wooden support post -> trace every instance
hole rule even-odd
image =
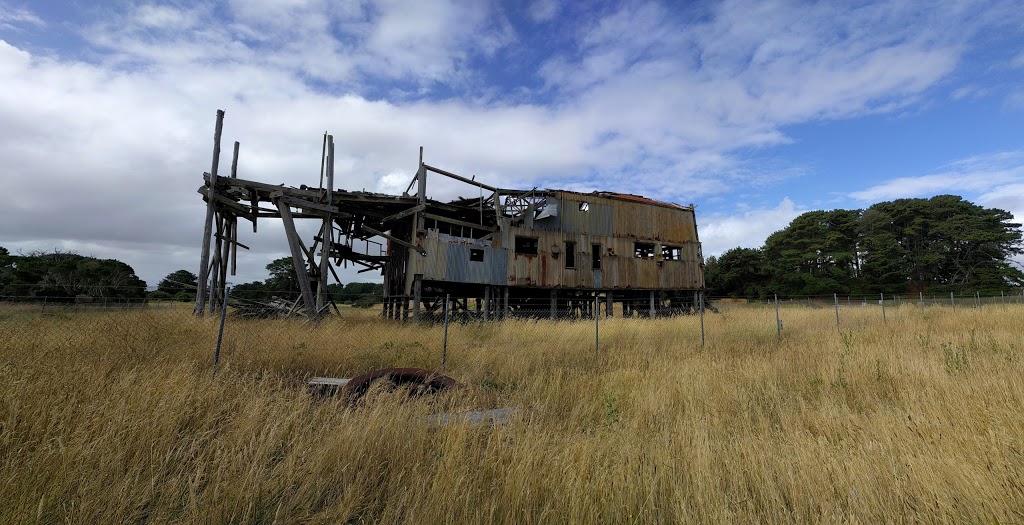
[[[302,299],[307,310],[307,316],[312,320],[318,320],[319,316],[305,263],[305,255],[301,246],[289,206],[279,198],[276,202],[285,230],[293,260],[293,264],[300,289]]]
[[[552,289],[550,293],[550,316],[551,320],[557,320],[557,289]]]
[[[224,111],[218,109],[216,118],[213,153],[207,199],[207,212],[204,227],[204,233],[201,250],[200,271],[198,278],[198,282],[196,302],[194,309],[194,315],[202,317],[206,306],[208,288],[207,283],[209,275],[210,253],[210,244],[212,233],[215,210],[215,203],[216,185],[220,151],[220,143],[223,125]]]
[[[649,304],[650,316],[653,320],[656,316],[655,291],[653,290],[649,292]]]
[[[215,213],[215,226],[214,245],[212,248],[212,257],[213,259],[210,271],[209,306],[209,315],[215,314],[218,310],[217,306],[219,297],[220,281],[221,255],[223,244],[223,218],[220,212]]]
[[[321,235],[323,242],[320,265],[320,272],[316,299],[318,311],[322,309],[327,300],[328,292],[328,271],[326,271],[330,264],[329,255],[332,249],[333,223],[330,210],[324,218]],[[334,172],[334,157],[335,159],[333,136],[327,135],[327,182],[326,203],[329,207],[333,205]]]
[[[501,315],[500,319],[503,320],[507,319],[509,312],[509,298],[510,292],[508,286],[504,286],[504,298],[503,302]]]
[[[484,286],[484,296],[483,300],[484,304],[484,320],[490,320],[492,308],[491,299],[491,291],[492,287],[489,285]]]
[[[420,319],[422,296],[422,275],[418,274],[414,276],[413,289],[413,321],[419,321]]]
[[[609,318],[613,317],[614,311],[614,307],[613,292],[609,290],[606,295],[606,317]]]

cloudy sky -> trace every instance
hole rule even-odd
[[[607,2],[450,0],[218,0],[192,2],[0,0],[0,245],[14,252],[58,249],[126,261],[151,285],[179,267],[196,272],[205,206],[196,191],[209,167],[215,111],[226,110],[223,166],[230,164],[230,142],[241,141],[239,177],[276,183],[318,185],[323,131],[335,135],[339,188],[395,193],[404,189],[415,170],[420,145],[428,163],[499,186],[621,191],[696,206],[706,256],[737,246],[756,246],[804,210],[863,207],[881,200],[953,193],[1024,218],[1024,10],[1018,0],[854,1]],[[236,283],[265,278],[264,264],[288,252],[281,227],[264,223],[255,237],[242,221],[241,241],[254,249],[240,254]],[[475,196],[473,187],[437,185],[430,197]],[[378,275],[342,273],[343,280],[379,280]]]

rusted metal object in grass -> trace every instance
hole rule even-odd
[[[430,370],[415,368],[386,368],[372,371],[350,379],[346,378],[313,377],[309,382],[308,386],[310,394],[321,397],[328,397],[341,394],[351,402],[355,401],[365,395],[372,385],[380,383],[387,389],[406,388],[411,398],[427,394],[436,394],[453,387],[458,384],[454,379]]]

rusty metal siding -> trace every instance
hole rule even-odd
[[[696,236],[693,210],[624,201],[614,201],[614,235],[645,240],[679,243],[697,240]]]
[[[489,241],[454,237],[430,231],[424,245],[428,252],[427,257],[414,256],[426,279],[456,282],[548,288],[653,289],[698,289],[704,286],[700,246],[697,242],[693,209],[683,208],[566,192],[556,192],[549,201],[558,203],[559,215],[535,221],[533,229],[503,224],[502,231]],[[537,238],[538,251],[536,255],[514,254],[515,236]],[[637,240],[656,244],[655,258],[638,260],[633,253]],[[682,261],[666,261],[661,257],[663,245],[680,246]],[[566,269],[564,249],[566,240],[576,244],[575,268]],[[592,268],[593,243],[602,246],[601,270],[599,279]],[[469,257],[472,248],[485,249],[484,262],[470,262]],[[588,211],[578,210],[581,202],[588,203]]]
[[[480,284],[502,285],[506,284],[506,276],[508,272],[508,256],[506,250],[487,246],[477,246],[459,243],[451,243],[447,245],[446,272],[446,280],[454,282]],[[475,262],[470,260],[470,253],[471,249],[480,249],[484,251],[483,261]]]
[[[594,196],[563,192],[559,196],[561,203],[560,209],[561,231],[565,233],[575,233],[602,236],[613,236],[613,224],[615,217],[615,212],[610,199]],[[580,208],[583,203],[587,204],[587,210],[583,212]]]

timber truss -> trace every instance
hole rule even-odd
[[[406,191],[400,196],[334,189],[334,145],[332,136],[324,135],[320,188],[301,187],[293,188],[237,178],[239,143],[235,141],[230,176],[220,176],[218,172],[224,112],[218,110],[214,138],[213,158],[210,172],[204,173],[204,185],[198,190],[207,204],[195,313],[200,316],[208,309],[211,314],[222,306],[228,274],[235,275],[237,248],[249,249],[238,241],[238,219],[250,221],[254,233],[267,219],[280,219],[283,224],[300,289],[300,300],[289,311],[301,312],[314,321],[327,314],[331,306],[327,287],[331,278],[341,283],[334,266],[353,264],[362,272],[381,271],[385,278],[385,309],[392,308],[394,318],[408,318],[408,292],[415,288],[415,314],[420,313],[419,289],[406,274],[407,258],[411,252],[425,253],[421,243],[426,224],[445,233],[485,240],[499,230],[497,216],[518,217],[528,207],[536,206],[536,197],[532,191],[501,190],[422,163],[422,147],[419,166]],[[426,199],[426,179],[429,171],[481,188],[481,197],[446,203]],[[319,233],[307,244],[299,235],[295,225],[297,220],[314,220],[320,223]],[[424,305],[428,311],[437,306],[427,301]],[[415,185],[416,194],[409,194]]]

